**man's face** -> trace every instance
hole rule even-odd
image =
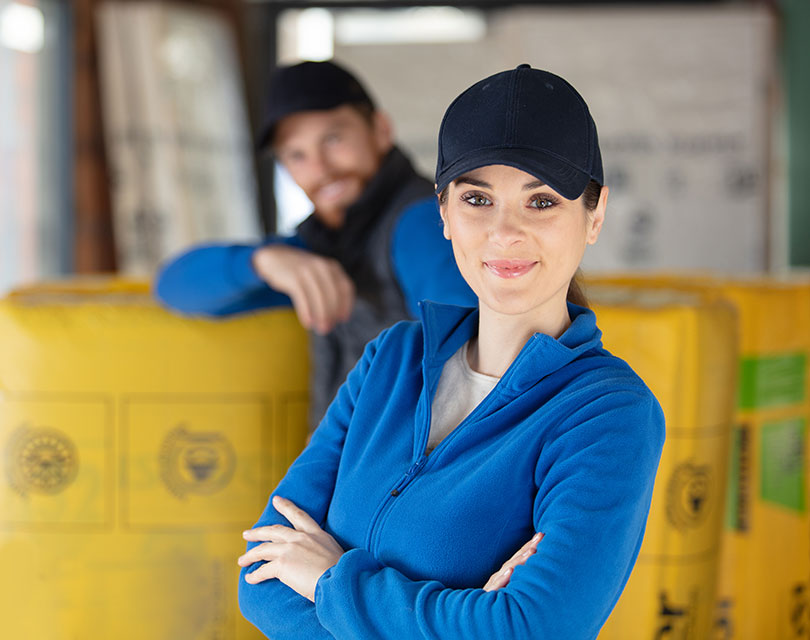
[[[352,106],[344,105],[330,110],[301,112],[284,117],[277,126],[274,139],[274,153],[315,206],[315,215],[326,225],[332,228],[340,228],[344,222],[346,209],[358,199],[370,179],[377,173],[383,157],[391,148],[391,131],[387,120],[383,114],[375,112],[371,122]]]

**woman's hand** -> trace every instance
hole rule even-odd
[[[508,585],[513,571],[516,566],[524,564],[532,554],[536,552],[537,546],[545,534],[538,532],[525,544],[491,576],[483,588],[486,591],[492,591],[500,589]]]
[[[260,567],[245,576],[246,583],[256,584],[268,579],[277,578],[301,595],[314,602],[315,587],[320,576],[338,562],[344,551],[331,535],[327,533],[305,512],[290,501],[275,495],[272,502],[275,509],[291,523],[294,528],[278,525],[260,527],[243,532],[244,540],[262,542],[239,557],[238,564],[244,567],[260,561],[265,561]]]

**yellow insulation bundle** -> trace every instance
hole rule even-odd
[[[306,419],[308,363],[306,335],[289,309],[220,321],[179,318],[155,306],[144,283],[98,280],[36,286],[13,293],[0,302],[0,605],[0,637],[33,640],[100,638],[165,640],[262,637],[237,611],[237,556],[245,549],[240,532],[255,522],[269,494],[303,446],[307,432]]]
[[[667,437],[658,471],[645,537],[637,562],[625,590],[600,635],[600,640],[648,640],[652,638],[709,638],[720,553],[729,441],[731,431],[736,353],[736,317],[730,305],[693,296],[615,288],[588,292],[607,350],[626,360],[651,388],[665,412]]]
[[[739,352],[735,423],[730,450],[730,466],[720,576],[712,638],[743,640],[784,640],[807,637],[810,631],[810,517],[807,503],[808,477],[807,427],[810,416],[810,283],[807,278],[781,279],[765,278],[727,279],[705,276],[662,275],[650,276],[625,275],[591,279],[599,285],[626,286],[663,291],[697,292],[706,300],[725,300],[735,305],[739,318]]]

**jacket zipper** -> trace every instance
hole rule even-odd
[[[378,525],[393,505],[394,501],[413,480],[418,473],[424,468],[428,461],[433,459],[436,453],[457,435],[460,430],[472,421],[476,420],[479,414],[493,402],[494,388],[480,404],[447,436],[431,454],[429,458],[424,452],[427,442],[432,414],[432,397],[428,398],[426,405],[426,424],[422,433],[424,442],[420,442],[420,456],[411,466],[405,474],[386,496],[376,511],[368,530],[366,542],[366,548],[373,553],[378,542],[380,530]],[[423,369],[423,388],[428,389],[427,371]],[[506,375],[504,375],[496,386],[500,385]]]
[[[377,526],[390,509],[394,501],[415,477],[424,466],[428,458],[423,454],[416,462],[414,462],[405,474],[386,496],[378,508],[370,526],[366,545],[367,549],[373,553],[378,542],[380,527]]]

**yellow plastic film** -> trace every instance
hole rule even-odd
[[[718,574],[727,471],[728,446],[732,423],[736,352],[736,316],[730,305],[693,296],[614,288],[589,292],[606,348],[629,363],[647,384],[660,401],[666,417],[667,437],[658,471],[645,537],[637,562],[623,594],[600,635],[600,640],[643,640],[660,637],[707,639],[713,623],[713,600]]]
[[[810,280],[806,277],[768,278],[721,278],[704,275],[659,274],[650,276],[624,274],[591,278],[591,287],[629,287],[662,293],[669,291],[698,294],[704,299],[726,301],[735,307],[739,319],[737,377],[734,425],[731,438],[729,474],[720,575],[713,633],[720,638],[740,640],[787,640],[806,636],[810,630],[810,515],[808,511],[808,463],[807,431],[810,420]]]
[[[14,292],[0,302],[0,532],[0,615],[3,637],[50,640],[81,638],[158,639],[261,638],[260,634],[237,612],[237,557],[245,549],[240,532],[254,523],[270,492],[304,444],[307,435],[308,365],[306,334],[288,309],[223,320],[186,319],[163,310],[150,299],[147,282],[96,279],[43,284]]]

